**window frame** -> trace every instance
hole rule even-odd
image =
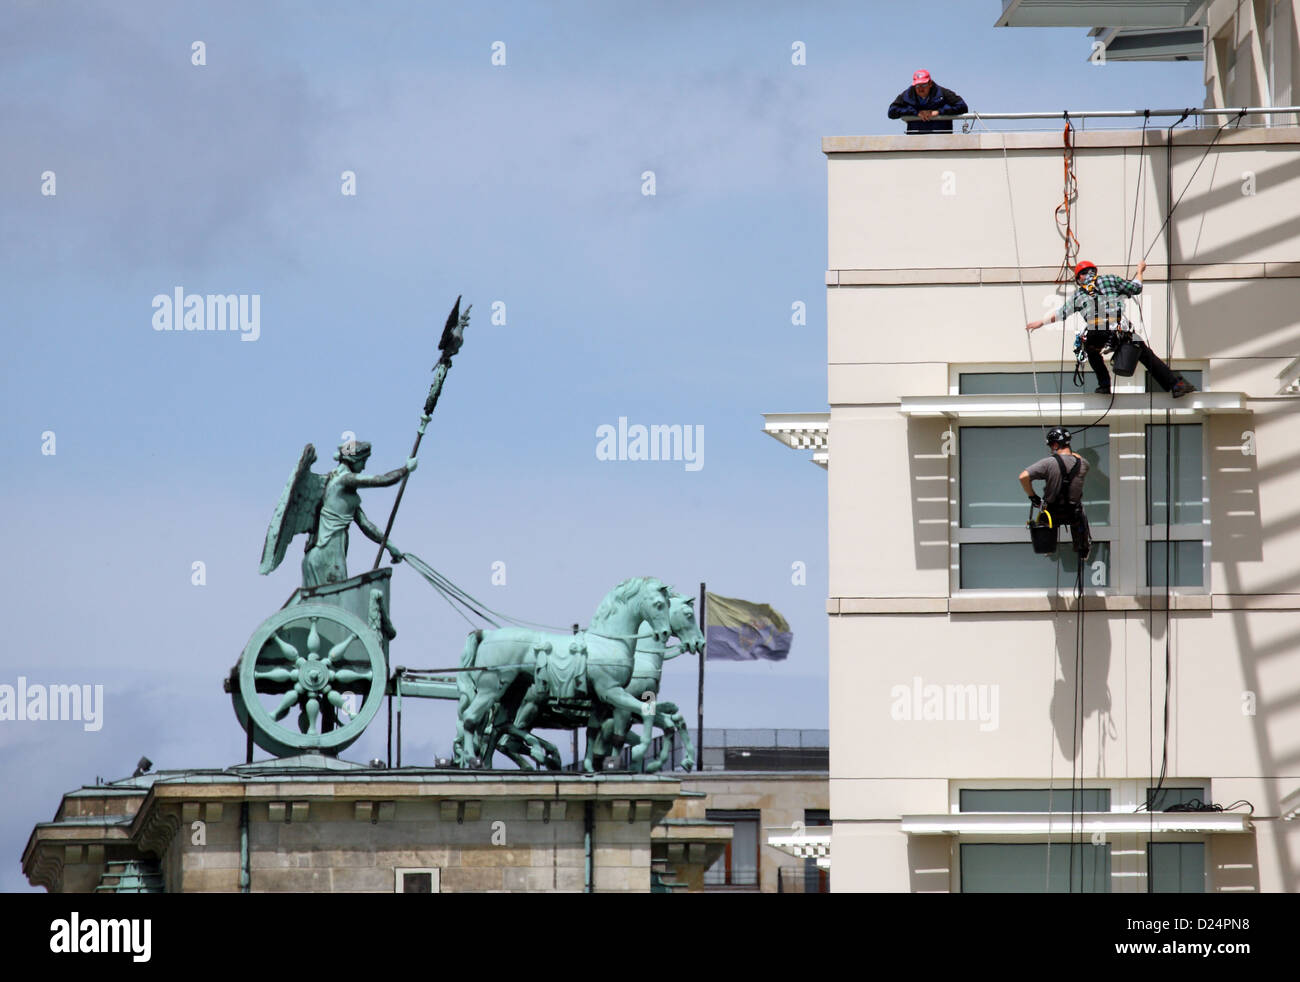
[[[1205,892],[1211,892],[1213,862],[1213,833],[1157,832],[1152,835],[1129,832],[1109,837],[1111,866],[1110,893],[1134,894],[1151,892],[1149,843],[1199,843],[1203,845]],[[1001,778],[997,779],[953,779],[948,781],[949,812],[954,815],[981,813],[960,811],[960,799],[962,790],[1046,790],[1053,787],[1068,794],[1070,789],[1068,779]],[[1085,790],[1108,789],[1110,793],[1110,808],[1108,812],[1088,812],[1084,814],[1136,813],[1140,805],[1144,806],[1151,785],[1148,778],[1086,779],[1082,785]],[[1068,840],[1057,834],[1036,833],[1021,835],[992,835],[973,838],[952,835],[950,849],[950,892],[962,893],[961,845],[989,843],[1016,844],[1059,844]],[[1203,788],[1203,800],[1212,800],[1213,789],[1211,780],[1191,777],[1176,779],[1170,788]],[[1135,891],[1127,885],[1140,877],[1141,888]]]
[[[1146,425],[1166,425],[1163,410],[1105,418],[1101,424],[1109,428],[1110,525],[1091,525],[1092,540],[1109,543],[1109,583],[1106,587],[1091,586],[1085,576],[1084,595],[1090,597],[1128,597],[1145,599],[1163,596],[1166,587],[1147,587],[1147,544],[1165,539],[1165,525],[1147,525],[1146,494]],[[945,421],[953,436],[954,452],[948,455],[949,521],[949,597],[1011,596],[1027,598],[1051,597],[1058,591],[1049,587],[962,587],[960,546],[973,543],[1023,543],[1028,556],[1031,549],[1029,533],[1025,526],[962,528],[961,520],[960,430],[965,426],[988,427],[1040,427],[1044,421],[1022,416],[981,416],[967,420],[953,417]],[[1209,415],[1201,413],[1181,423],[1170,418],[1169,425],[1201,425],[1202,522],[1172,525],[1170,541],[1201,541],[1202,576],[1200,586],[1170,586],[1171,595],[1209,595],[1212,591],[1212,538],[1210,482],[1211,453]],[[973,374],[1032,374],[1032,367],[1022,363],[993,362],[949,365],[948,395],[960,395],[961,376]],[[1112,379],[1115,394],[1146,394],[1145,370],[1140,368],[1132,377]],[[1213,389],[1209,366],[1206,361],[1180,360],[1170,366],[1176,371],[1200,371],[1207,391]],[[1096,418],[1067,414],[1063,425],[1079,428],[1096,422]],[[1052,395],[1042,394],[1043,409],[1048,410]],[[1062,582],[1061,589],[1072,592],[1074,584]],[[1070,543],[1063,537],[1059,549],[1070,549]],[[1049,365],[1045,372],[1058,370]]]
[[[760,891],[762,882],[762,855],[764,844],[762,820],[762,813],[760,809],[706,809],[706,819],[710,821],[729,822],[734,826],[737,821],[753,822],[755,830],[754,883],[734,883],[733,862],[734,839],[729,839],[722,854],[715,863],[722,862],[725,880],[721,883],[711,882],[707,879],[711,867],[706,867],[704,871],[705,879],[703,885],[706,890],[732,891],[741,890]]]
[[[1142,503],[1143,520],[1140,526],[1143,544],[1139,557],[1141,577],[1138,581],[1138,596],[1164,595],[1165,587],[1150,585],[1150,572],[1147,567],[1147,556],[1153,543],[1165,543],[1166,524],[1148,524],[1146,520],[1147,500],[1146,482],[1149,478],[1149,462],[1146,458],[1145,445],[1148,426],[1199,426],[1201,441],[1201,496],[1202,518],[1201,523],[1173,523],[1169,528],[1169,543],[1172,552],[1175,543],[1186,541],[1199,541],[1201,545],[1201,582],[1199,586],[1170,586],[1171,591],[1187,594],[1209,594],[1211,569],[1210,486],[1209,464],[1211,449],[1209,442],[1209,427],[1207,418],[1202,417],[1190,422],[1179,423],[1171,421],[1167,424],[1157,417],[1149,418],[1137,417],[1142,427],[1143,451],[1143,482],[1144,491]]]

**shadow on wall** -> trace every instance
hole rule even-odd
[[[914,552],[917,569],[946,569],[950,563],[949,528],[949,462],[956,449],[956,435],[948,420],[909,417],[907,427],[909,470],[913,520]]]
[[[1246,835],[1223,835],[1212,837],[1209,858],[1211,874],[1210,888],[1212,892],[1260,892],[1258,845],[1256,834]],[[1294,884],[1289,889],[1294,890]]]
[[[1105,743],[1118,739],[1119,734],[1110,716],[1112,700],[1108,682],[1112,648],[1111,639],[1112,619],[1103,612],[1086,611],[1083,615],[1083,639],[1082,676],[1078,676],[1076,662],[1079,624],[1077,612],[1067,610],[1058,612],[1053,618],[1058,662],[1061,677],[1056,680],[1049,712],[1058,747],[1064,757],[1074,760],[1078,755],[1079,733],[1076,729],[1076,708],[1080,709],[1085,732],[1089,716],[1099,715],[1102,737],[1097,746],[1097,774],[1104,774]],[[1077,680],[1081,685],[1081,691],[1076,686]]]
[[[1259,507],[1259,480],[1253,416],[1210,416],[1209,444],[1211,448],[1212,488],[1210,505],[1214,544],[1214,563],[1231,564],[1262,561],[1262,524]],[[1300,463],[1300,458],[1293,458],[1287,464]]]
[[[1193,302],[1190,296],[1192,283],[1176,280],[1173,288],[1176,320],[1174,335],[1175,349],[1181,344],[1182,351],[1176,356],[1192,358],[1212,358],[1224,350],[1226,332],[1230,332],[1233,345],[1241,345],[1248,340],[1256,343],[1234,353],[1234,358],[1253,357],[1291,358],[1295,355],[1297,336],[1293,305],[1284,299],[1294,291],[1296,281],[1289,279],[1270,279],[1262,282],[1269,288],[1267,294],[1252,281],[1233,287],[1218,295]],[[1154,328],[1151,341],[1156,351],[1166,357],[1164,329]],[[1223,390],[1226,376],[1215,375],[1216,388]],[[1230,373],[1232,362],[1221,365],[1225,373]]]
[[[910,893],[954,893],[951,878],[953,840],[947,836],[908,836],[908,862]]]

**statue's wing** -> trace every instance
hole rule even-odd
[[[318,513],[328,475],[314,473],[309,469],[316,460],[314,445],[307,444],[277,504],[267,531],[259,572],[265,575],[280,566],[292,537],[298,534],[313,532]]]

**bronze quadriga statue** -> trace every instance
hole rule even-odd
[[[461,766],[489,766],[498,749],[524,768],[561,766],[558,749],[532,732],[536,728],[588,729],[585,769],[594,770],[605,756],[631,742],[633,760],[652,772],[664,766],[667,751],[645,762],[653,726],[683,736],[688,770],[694,759],[684,720],[672,703],[656,703],[663,661],[685,651],[704,652],[690,599],[679,597],[653,577],[625,579],[605,596],[586,631],[568,634],[519,626],[471,632],[453,680],[389,674],[388,644],[396,635],[389,613],[390,568],[378,568],[385,549],[395,564],[405,560],[444,597],[487,620],[486,608],[417,557],[400,551],[388,538],[408,479],[417,466],[416,454],[468,322],[468,307],[462,315],[458,300],[444,326],[436,364],[410,456],[402,466],[377,476],[365,473],[371,446],[354,440],[339,446],[334,470],[314,473],[315,449],[307,444],[275,508],[264,545],[260,573],[267,574],[281,565],[293,537],[306,534],[301,587],[254,632],[227,682],[237,716],[254,743],[278,757],[313,752],[336,755],[356,741],[376,714],[386,693],[402,695],[458,700],[455,760]],[[380,530],[361,508],[361,491],[401,483],[386,529]],[[380,547],[372,570],[350,577],[347,568],[349,532],[353,524]],[[676,635],[680,648],[670,654],[665,643]],[[637,719],[645,725],[642,737],[631,731]]]

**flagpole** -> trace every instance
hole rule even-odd
[[[705,665],[707,648],[706,599],[706,583],[700,582],[700,619],[701,631],[705,636],[706,642],[705,649],[699,654],[698,679],[698,698],[697,709],[698,715],[697,742],[699,750],[699,760],[698,769],[701,773],[704,769],[704,696]]]

